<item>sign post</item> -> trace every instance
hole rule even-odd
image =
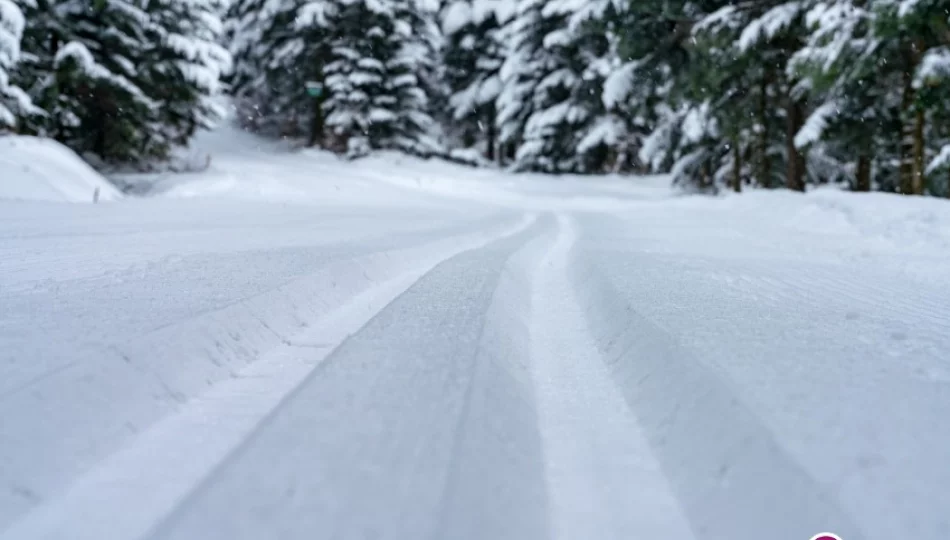
[[[313,98],[313,109],[308,146],[312,147],[321,142],[323,138],[324,124],[322,106],[324,86],[321,82],[315,81],[307,81],[305,84],[307,94]]]

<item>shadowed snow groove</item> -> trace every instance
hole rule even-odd
[[[502,273],[510,258],[543,224],[528,232],[455,257],[438,265],[340,346],[261,424],[257,431],[153,532],[152,539],[218,538],[239,539],[279,538],[288,539],[320,537],[398,539],[447,537],[487,537],[470,530],[472,515],[457,512],[475,487],[460,490],[466,482],[479,480],[488,499],[469,511],[501,523],[513,538],[546,538],[547,514],[543,479],[530,395],[521,406],[513,398],[523,391],[492,363],[504,360],[486,348],[488,332],[500,331],[489,323]],[[492,463],[493,469],[478,470],[479,448],[496,445],[495,437],[511,441],[511,452],[504,452],[515,478],[496,476],[506,474],[504,463]],[[507,498],[494,493],[493,484],[505,486]],[[491,339],[496,354],[509,349]],[[506,399],[492,393],[504,387]]]
[[[553,538],[548,527],[547,488],[539,436],[536,398],[531,377],[530,323],[534,314],[531,293],[531,269],[550,247],[555,232],[553,219],[547,215],[535,235],[509,259],[501,271],[493,297],[487,311],[464,412],[459,421],[454,460],[447,479],[438,525],[430,539],[477,540],[524,540]]]
[[[684,509],[697,540],[758,540],[762,538],[789,540],[809,538],[818,531],[832,530],[848,540],[865,538],[836,499],[830,487],[813,477],[789,455],[762,421],[742,402],[727,380],[696,359],[669,334],[638,312],[634,300],[600,273],[598,254],[580,250],[573,260],[572,273],[593,334],[619,388],[637,417],[655,454]]]

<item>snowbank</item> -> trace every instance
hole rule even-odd
[[[792,217],[790,225],[803,230],[828,234],[861,236],[904,246],[938,246],[950,249],[950,201],[931,197],[910,197],[881,193],[853,193],[827,189],[821,189],[809,193],[801,210]]]
[[[50,139],[24,136],[0,136],[0,199],[8,199],[65,202],[93,202],[98,189],[98,200],[116,200],[122,198],[122,193],[66,147]]]

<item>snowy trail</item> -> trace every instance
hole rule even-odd
[[[950,538],[949,439],[943,426],[950,410],[950,253],[773,225],[754,227],[726,201],[645,200],[626,211],[594,211],[574,183],[550,212],[538,201],[518,210],[512,202],[541,187],[515,193],[501,206],[392,191],[394,200],[309,206],[226,200],[141,199],[93,207],[0,202],[0,540],[381,539],[617,539],[663,537],[678,540],[798,540],[828,529],[848,540],[887,540],[900,536],[939,540]],[[802,210],[796,201],[778,209],[793,223]],[[275,157],[259,170],[279,166]]]

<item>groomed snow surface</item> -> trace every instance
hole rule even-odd
[[[675,196],[663,178],[580,179],[519,176],[388,155],[350,163],[313,151],[295,152],[223,129],[199,143],[213,158],[206,172],[122,179],[145,195],[103,205],[0,200],[0,540],[541,539],[805,540],[824,530],[849,540],[950,539],[950,307],[950,205],[944,201],[822,191],[810,194],[756,193],[718,198]],[[26,156],[33,179],[1,193],[5,198],[85,201],[96,177],[38,168],[65,160],[62,149],[40,141],[7,139],[1,157]]]

